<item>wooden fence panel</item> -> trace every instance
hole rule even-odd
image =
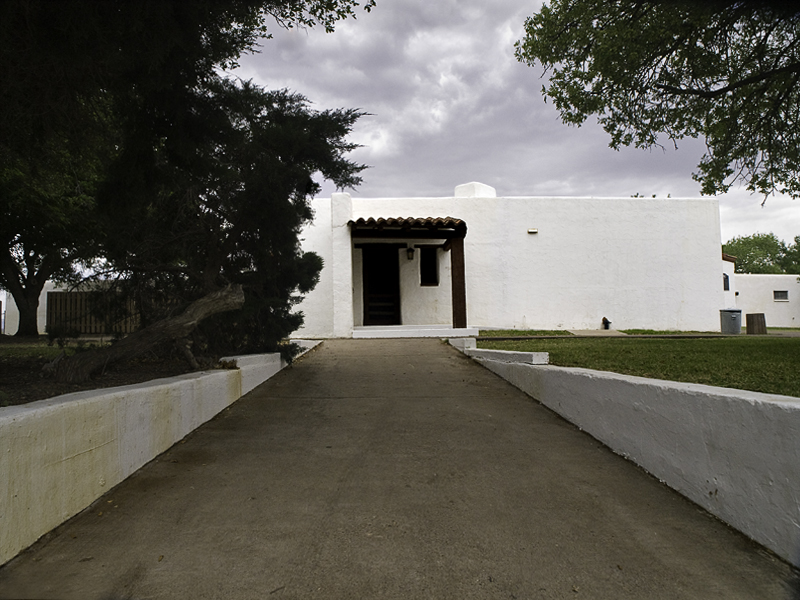
[[[115,312],[110,305],[112,298],[95,292],[47,292],[47,314],[46,323],[48,332],[60,331],[66,334],[74,333],[102,335],[117,333],[128,334],[137,330],[139,325],[139,316],[134,301],[130,299]]]

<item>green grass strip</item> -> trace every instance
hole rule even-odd
[[[0,345],[0,358],[19,359],[55,359],[63,350],[56,345],[50,346],[43,344],[20,344],[18,345]],[[66,350],[67,356],[75,352],[72,348]]]
[[[505,329],[501,330],[480,330],[479,335],[482,337],[514,337],[537,336],[572,336],[571,332],[564,330],[524,330]]]
[[[673,330],[662,330],[640,329],[628,329],[624,330],[618,330],[629,335],[678,335],[701,334],[719,334],[720,332],[683,331]]]
[[[482,348],[535,352],[549,352],[551,365],[579,367],[665,380],[680,381],[800,397],[800,338],[740,337],[727,338],[672,339],[623,337],[609,338],[577,338],[507,341],[479,341],[478,346]]]

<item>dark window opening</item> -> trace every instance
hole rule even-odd
[[[788,301],[789,299],[788,295],[788,291],[789,290],[785,291],[774,290],[773,293],[773,297],[775,301]]]
[[[422,286],[439,286],[438,257],[437,248],[432,246],[423,246],[419,248],[420,252],[420,282]]]
[[[362,246],[363,278],[364,317],[363,323],[365,326],[386,325],[401,325],[399,269],[399,246],[395,244],[371,244]]]
[[[730,291],[730,288],[729,275],[724,273],[723,276],[723,290],[726,291]]]

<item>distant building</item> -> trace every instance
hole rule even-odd
[[[787,327],[796,328],[800,327],[800,276],[784,274],[740,274],[735,274],[736,293],[736,308],[742,309],[742,316],[751,313],[764,313],[767,327]]]

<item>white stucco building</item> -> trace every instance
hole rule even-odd
[[[665,330],[720,330],[719,310],[730,301],[723,290],[718,200],[714,198],[685,199],[540,197],[497,197],[494,189],[478,182],[457,186],[453,197],[360,199],[344,193],[314,200],[315,220],[303,233],[303,248],[319,253],[326,263],[319,284],[300,305],[306,321],[296,337],[357,337],[404,328],[431,329],[439,333],[449,328],[600,329],[605,316],[615,329],[642,328]]]
[[[735,275],[736,294],[736,307],[742,310],[742,316],[751,313],[764,313],[767,327],[800,327],[800,276],[784,274],[740,274]]]

